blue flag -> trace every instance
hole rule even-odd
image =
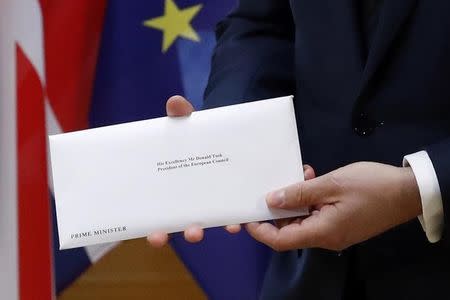
[[[202,97],[209,73],[211,55],[215,44],[214,29],[216,23],[232,10],[235,0],[210,0],[203,2],[199,0],[162,0],[130,1],[110,0],[107,9],[98,64],[90,118],[91,127],[102,126],[157,117],[165,116],[165,103],[168,97],[177,94],[186,96],[198,110],[202,108]],[[251,239],[245,231],[231,236],[221,228],[207,230],[203,242],[193,245],[184,241],[180,233],[172,237],[171,244],[210,299],[257,299],[269,258],[271,252],[264,246]]]

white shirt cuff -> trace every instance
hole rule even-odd
[[[434,243],[439,241],[442,235],[444,224],[444,212],[440,188],[436,173],[433,166],[431,159],[426,151],[421,151],[410,155],[406,155],[403,160],[403,166],[405,167],[410,166],[415,176],[418,185],[422,206],[422,214],[418,218],[425,232],[429,242]]]

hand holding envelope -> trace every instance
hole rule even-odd
[[[189,116],[194,110],[193,106],[184,98],[180,96],[173,96],[166,102],[166,112],[169,117],[182,117]],[[187,241],[194,243],[201,241],[203,238],[204,233],[202,228],[196,225],[192,225],[184,231],[184,236]],[[163,232],[154,232],[148,236],[149,243],[154,247],[163,247],[168,241],[168,234]],[[280,227],[290,224],[290,223],[299,221],[298,216],[293,218],[276,220],[276,224]],[[311,179],[315,177],[314,170],[310,166],[306,165],[304,167],[304,172],[305,180]],[[241,229],[241,225],[237,224],[235,225],[228,225],[224,228],[231,234],[238,233]]]
[[[410,168],[401,168],[388,165],[370,162],[358,162],[346,166],[316,178],[313,168],[305,164],[304,169],[304,176],[306,181],[297,183],[269,193],[266,199],[268,206],[272,208],[295,209],[309,207],[311,212],[310,216],[275,220],[275,226],[267,222],[254,222],[246,225],[247,231],[257,240],[278,251],[307,248],[323,248],[331,250],[340,251],[350,246],[368,239],[397,225],[404,223],[418,216],[422,211],[420,197],[413,172]],[[173,116],[186,115],[192,113],[192,106],[182,97],[177,96],[170,98],[167,104],[167,114]],[[200,241],[203,236],[203,230],[194,226],[185,230],[185,237],[188,241],[195,242]],[[163,233],[155,233],[148,237],[150,244],[154,246],[164,245],[167,240],[167,235]],[[230,225],[225,227],[231,234],[240,231],[240,225]]]
[[[155,246],[164,245],[169,237],[166,233],[184,231],[187,241],[196,242],[203,238],[202,228],[222,226],[230,224],[248,223],[246,229],[255,239],[279,251],[303,248],[322,248],[340,250],[363,241],[414,218],[422,212],[421,201],[412,168],[400,168],[384,164],[369,162],[354,163],[315,178],[313,168],[306,166],[301,173],[301,157],[292,97],[284,97],[202,111],[190,115],[194,109],[184,98],[177,96],[167,102],[168,117],[130,123],[58,135],[49,137],[60,247],[64,249],[99,243],[149,236],[150,243]],[[228,225],[227,230],[232,233],[240,230],[240,225]],[[308,207],[312,214],[303,218],[306,212]],[[280,219],[274,223],[259,221]]]
[[[169,114],[180,118],[166,117],[140,121],[50,136],[49,140],[60,248],[65,249],[100,243],[137,238],[153,233],[151,239],[163,244],[168,237],[163,233],[186,231],[187,240],[196,241],[203,235],[199,229],[259,221],[301,216],[307,213],[306,209],[280,209],[268,207],[264,201],[266,193],[282,186],[302,181],[304,177],[294,108],[293,97],[288,96],[199,111],[187,116],[193,109],[187,101],[169,100]],[[229,231],[239,231],[239,226],[229,226]]]

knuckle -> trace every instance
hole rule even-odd
[[[302,207],[306,206],[304,194],[304,184],[300,183],[297,183],[295,187],[295,203],[297,207]]]
[[[345,181],[336,171],[329,173],[327,176],[327,182],[333,189],[335,191],[338,193],[343,190],[345,189]]]

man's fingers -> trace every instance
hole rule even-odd
[[[169,98],[166,104],[166,111],[168,116],[177,117],[190,115],[194,110],[192,104],[183,97],[176,95],[178,96],[173,96]]]
[[[302,219],[301,218],[297,218],[293,217],[295,218],[290,218],[280,219],[274,220],[274,224],[279,228],[283,227],[293,222],[297,222],[297,223],[301,222]],[[315,172],[313,168],[309,165],[305,164],[303,167],[304,174],[305,180],[309,180],[315,178]]]
[[[201,241],[203,239],[204,233],[202,228],[196,225],[192,225],[184,231],[184,236],[185,240],[192,243],[196,243]],[[156,232],[151,234],[147,237],[147,239],[151,246],[152,246],[156,248],[160,248],[164,246],[168,243],[169,235],[166,233],[160,232]]]
[[[265,222],[263,223],[251,223],[247,224],[246,228],[248,232],[252,237],[260,242],[265,244],[277,251],[284,251],[294,249],[298,249],[303,248],[310,247],[310,243],[296,244],[295,245],[295,241],[299,239],[298,232],[293,232],[296,230],[290,230],[291,234],[290,237],[286,235],[287,230],[285,229],[292,227],[298,229],[301,225],[294,223],[285,226],[279,229],[275,226],[269,223]]]
[[[319,226],[320,222],[307,222],[299,220],[291,223],[279,229],[275,226],[269,223],[251,223],[247,224],[246,229],[253,238],[267,245],[277,251],[283,251],[295,249],[302,249],[307,248],[320,247],[321,234],[322,228]],[[317,216],[313,217],[317,219]]]
[[[305,218],[301,217],[293,217],[291,218],[287,218],[274,220],[274,223],[276,227],[281,228],[288,225],[292,223],[298,223],[300,224],[303,220]]]
[[[255,239],[263,243],[276,250],[276,240],[280,230],[275,226],[267,222],[255,222],[246,224],[246,229],[249,234]]]
[[[285,209],[294,208],[300,208],[301,201],[306,202],[309,195],[305,195],[304,191],[304,187],[301,187],[302,183],[298,183],[268,194],[267,199],[266,199],[269,206],[275,208],[287,208]],[[305,180],[310,180],[315,178],[315,172],[313,168],[309,165],[305,164],[303,167]],[[306,207],[310,205],[308,204],[307,206],[305,202]]]
[[[291,209],[295,209],[304,207],[308,207],[314,204],[315,198],[314,191],[310,188],[308,183],[314,179],[311,180],[291,185],[276,191],[272,192],[268,194],[266,199],[268,206],[274,208]]]
[[[309,165],[305,164],[303,167],[305,180],[309,180],[315,178],[315,172],[313,168]]]
[[[196,243],[201,241],[203,239],[204,233],[203,229],[199,226],[195,225],[192,225],[184,231],[184,236],[185,240],[192,243]]]
[[[169,238],[167,233],[156,232],[151,234],[147,237],[147,239],[151,246],[155,247],[156,248],[160,248],[166,245],[168,241],[168,237]]]
[[[283,218],[285,219],[280,219],[274,220],[274,223],[277,228],[281,228],[291,223],[293,219],[294,218]]]
[[[241,228],[241,225],[237,224],[235,225],[229,225],[225,226],[225,228],[229,233],[234,234],[240,232]]]
[[[323,203],[330,203],[334,195],[338,194],[338,189],[340,188],[333,179],[331,175],[327,174],[306,181],[291,185],[276,191],[269,193],[266,198],[268,206],[272,208],[293,209],[309,207]]]

